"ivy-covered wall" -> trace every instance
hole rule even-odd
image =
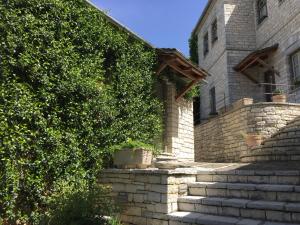
[[[109,146],[123,141],[129,138],[151,143],[161,132],[161,105],[154,93],[154,68],[156,61],[155,51],[124,31],[108,22],[103,14],[82,0],[1,0],[0,5],[0,204],[0,218],[10,218],[10,224],[14,224],[17,220],[31,224],[37,224],[43,214],[49,210],[49,206],[60,194],[86,188],[95,180],[95,176],[101,168]]]

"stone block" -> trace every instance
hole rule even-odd
[[[219,189],[207,188],[206,191],[207,196],[219,197],[223,197],[227,196],[227,190],[225,189]]]
[[[195,211],[199,213],[209,214],[218,215],[219,213],[219,207],[215,206],[210,206],[206,205],[196,204],[195,207]]]
[[[222,215],[237,217],[240,217],[240,210],[239,208],[229,207],[222,207],[220,211],[221,211]]]
[[[189,187],[189,193],[190,195],[199,196],[206,196],[206,189],[204,188]]]
[[[300,203],[289,203],[285,205],[285,207],[287,211],[296,212],[300,212]]]
[[[127,208],[125,212],[126,215],[131,216],[140,216],[142,215],[141,211],[142,212],[140,207],[137,207],[131,206]]]
[[[147,195],[147,201],[152,202],[159,202],[157,203],[161,202],[161,195],[160,193],[152,192],[148,192]]]
[[[295,222],[300,223],[300,213],[292,213],[292,221]]]
[[[191,203],[185,203],[182,202],[178,203],[178,209],[181,211],[185,211],[194,212],[195,210],[195,204]]]
[[[266,219],[265,212],[264,210],[248,209],[241,209],[241,217],[256,219],[260,219],[264,220]]]
[[[291,222],[292,218],[290,217],[292,216],[291,213],[276,211],[272,211],[268,210],[267,212],[266,210],[266,216],[267,220],[272,221],[287,222]]]

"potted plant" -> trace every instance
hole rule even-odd
[[[245,136],[245,141],[248,147],[253,147],[261,145],[263,140],[262,135],[255,133],[251,133],[246,135]]]
[[[272,100],[273,102],[282,103],[286,103],[287,99],[286,95],[285,95],[283,90],[277,89],[273,92]]]
[[[127,141],[120,144],[112,147],[112,150],[114,153],[113,159],[114,165],[118,168],[132,169],[136,168],[140,169],[144,169],[150,166],[152,162],[153,152],[155,152],[155,148],[151,145],[138,141],[133,141],[135,140],[128,139]]]

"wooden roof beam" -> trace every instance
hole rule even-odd
[[[191,79],[192,80],[198,79],[198,77],[196,77],[186,72],[183,72],[185,71],[177,67],[179,66],[172,64],[168,64],[170,67],[179,73]]]
[[[258,57],[256,57],[247,64],[242,67],[243,68],[238,70],[241,72],[247,69],[256,62],[256,61]]]

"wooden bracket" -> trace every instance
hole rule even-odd
[[[276,70],[275,70],[273,66],[270,65],[261,59],[259,57],[257,60],[258,63],[272,71],[278,76],[280,77],[280,73]]]
[[[187,93],[193,85],[197,83],[199,80],[194,80],[192,81],[178,94],[175,98],[176,101]]]

